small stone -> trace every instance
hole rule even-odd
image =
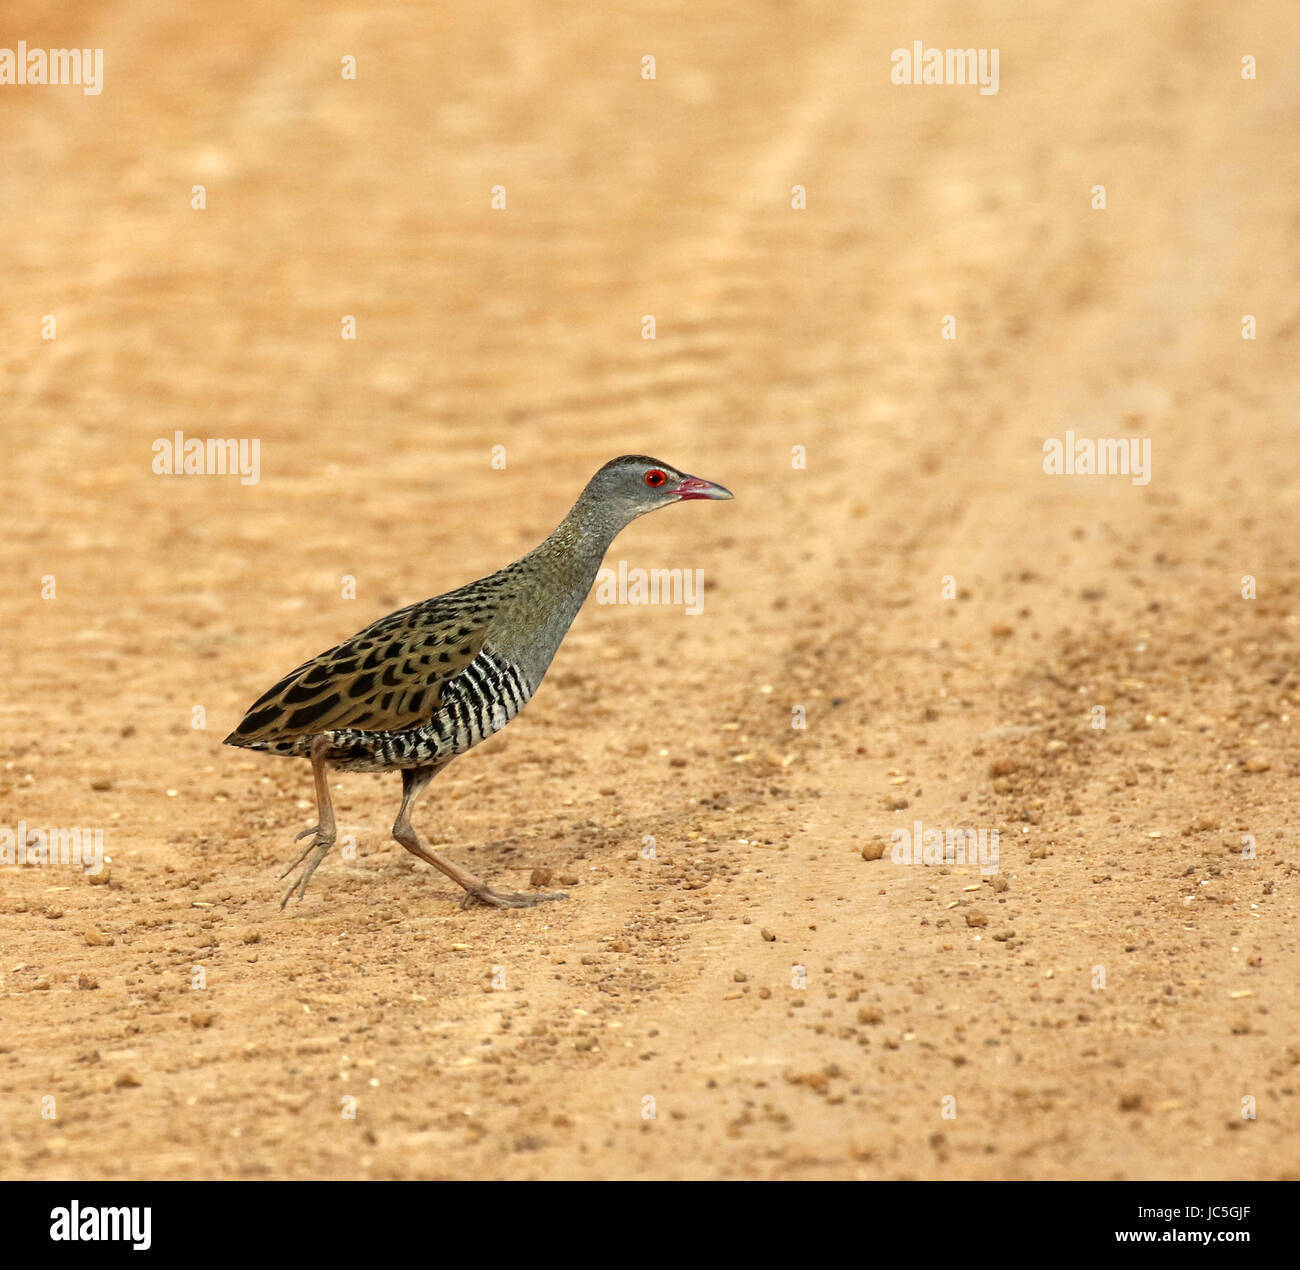
[[[744,983],[748,981],[748,976],[743,971],[737,970],[733,974],[733,981],[737,983]]]
[[[972,909],[966,913],[965,918],[967,926],[974,928],[987,926],[988,922],[987,916],[978,909]]]
[[[141,1083],[139,1079],[133,1074],[129,1072],[124,1072],[117,1076],[114,1083],[116,1088],[133,1088],[140,1087]]]
[[[209,1010],[197,1010],[190,1013],[190,1021],[191,1025],[197,1028],[206,1028],[210,1027],[215,1017],[214,1012]]]
[[[767,928],[762,928],[760,932],[762,939],[767,942],[775,942],[777,938],[776,934]]]
[[[908,798],[901,794],[895,793],[889,795],[886,799],[886,808],[889,810],[902,810],[907,808],[910,804]]]
[[[804,1085],[820,1093],[825,1093],[829,1087],[829,1080],[823,1072],[798,1073],[800,1074],[787,1073],[786,1078],[787,1082],[794,1085]]]
[[[552,869],[543,866],[532,869],[530,876],[530,884],[535,887],[543,887],[549,885],[552,879]]]
[[[87,944],[91,946],[112,946],[115,942],[114,937],[105,935],[96,928],[89,928],[85,933],[85,940]]]
[[[112,780],[107,777],[98,777],[91,780],[90,785],[91,789],[95,791],[107,791],[112,789]]]
[[[873,1007],[860,1007],[857,1013],[857,1019],[859,1024],[869,1025],[880,1024],[883,1020],[883,1014],[880,1009]]]
[[[861,855],[864,860],[871,861],[882,859],[885,849],[885,843],[882,841],[876,841],[865,845],[861,849]]]
[[[1271,764],[1268,760],[1257,756],[1247,760],[1242,764],[1243,770],[1249,773],[1261,773],[1270,770]]]

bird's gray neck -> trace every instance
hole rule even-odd
[[[563,637],[592,589],[608,546],[627,521],[611,517],[608,511],[583,496],[545,541],[514,566],[525,589],[520,601],[532,616],[527,626],[527,636],[516,645],[504,646],[500,636],[494,637],[498,646],[517,661],[535,691]]]
[[[589,486],[543,545],[548,546],[556,553],[567,555],[584,569],[590,564],[593,579],[606,552],[619,532],[631,521],[615,513],[607,501],[596,498]]]

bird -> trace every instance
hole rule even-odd
[[[435,775],[454,759],[505,727],[535,695],[564,637],[597,578],[604,555],[617,534],[639,516],[680,501],[733,499],[730,490],[644,455],[624,455],[607,462],[591,478],[564,519],[538,547],[493,574],[389,614],[289,672],[255,701],[223,743],[260,752],[311,759],[318,822],[295,837],[310,842],[280,878],[303,866],[280,900],[281,911],[296,892],[300,903],[311,877],[336,841],[337,830],[328,783],[329,770],[402,774],[402,800],[391,834],[398,844],[463,887],[462,909],[473,903],[514,910],[568,897],[563,892],[504,892],[427,848],[411,821],[414,805]]]

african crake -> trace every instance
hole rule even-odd
[[[404,796],[392,832],[397,842],[465,888],[463,905],[474,899],[500,907],[523,908],[564,894],[500,892],[425,847],[410,820],[414,803],[430,781],[451,760],[505,726],[535,694],[561,642],[594,583],[604,555],[615,536],[636,517],[676,501],[732,498],[729,490],[644,456],[621,456],[596,472],[564,520],[538,548],[497,572],[445,594],[398,610],[294,670],[257,700],[224,743],[279,754],[312,759],[319,823],[297,836],[313,839],[282,877],[312,855],[281,901],[281,908],[296,889],[300,901],[312,875],[337,838],[327,779],[328,768],[373,772],[400,770]]]

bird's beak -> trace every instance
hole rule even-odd
[[[722,486],[700,478],[689,476],[683,479],[678,486],[669,491],[678,495],[681,500],[697,499],[720,500],[728,500],[734,497],[730,491]]]

